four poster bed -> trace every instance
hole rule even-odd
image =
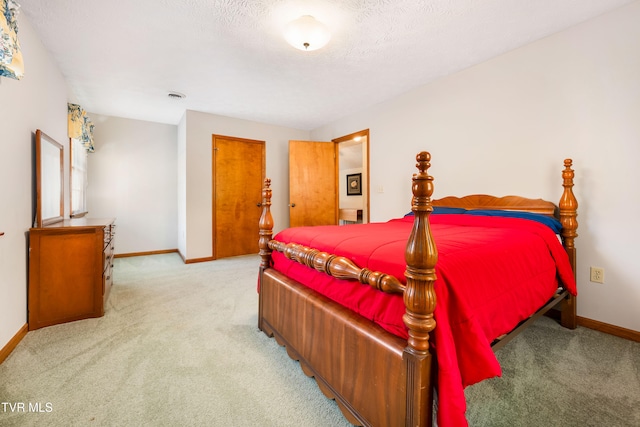
[[[335,400],[348,420],[353,424],[371,426],[432,426],[436,407],[439,426],[466,425],[464,391],[466,386],[501,373],[493,351],[513,337],[520,330],[551,308],[559,308],[562,326],[576,328],[575,245],[577,234],[577,202],[572,190],[574,173],[569,159],[565,160],[562,174],[564,190],[559,205],[539,199],[477,195],[431,200],[434,179],[428,173],[430,154],[423,151],[416,156],[418,173],[413,176],[412,214],[383,223],[289,228],[273,236],[270,180],[265,180],[260,228],[259,328],[285,347],[290,357],[299,361],[304,373],[315,378],[324,395]]]

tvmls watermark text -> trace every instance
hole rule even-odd
[[[41,403],[43,402],[0,402],[0,412],[21,413],[49,413],[53,412],[53,404],[50,402]]]

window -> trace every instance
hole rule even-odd
[[[71,166],[71,192],[70,196],[71,206],[71,217],[81,217],[87,214],[86,196],[87,182],[87,150],[81,141],[72,137],[70,140]]]

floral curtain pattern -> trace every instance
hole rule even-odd
[[[94,125],[90,118],[86,115],[86,111],[81,106],[77,104],[68,103],[68,131],[69,137],[81,141],[82,145],[86,148],[87,152],[93,153],[95,151],[93,135]]]
[[[17,37],[18,29],[17,18],[19,6],[14,0],[0,0],[0,76],[17,79],[21,79],[24,75],[24,68],[22,55]]]

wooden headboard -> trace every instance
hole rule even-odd
[[[432,206],[465,208],[463,209],[486,209],[520,211],[538,213],[558,218],[563,226],[561,233],[563,244],[569,256],[570,262],[575,274],[576,270],[576,262],[575,239],[578,235],[577,230],[578,226],[577,213],[578,203],[572,189],[574,185],[574,172],[572,168],[572,159],[565,159],[562,174],[563,181],[562,186],[564,187],[562,195],[557,206],[551,202],[540,199],[530,199],[518,196],[510,196],[498,197],[487,195],[470,195],[462,197],[451,196],[431,201]]]
[[[467,209],[478,209],[501,210],[520,211],[544,214],[545,215],[556,216],[557,208],[554,203],[540,199],[530,199],[518,196],[510,196],[498,197],[487,195],[477,194],[460,197],[451,196],[431,201],[433,206],[452,207],[457,207]]]

